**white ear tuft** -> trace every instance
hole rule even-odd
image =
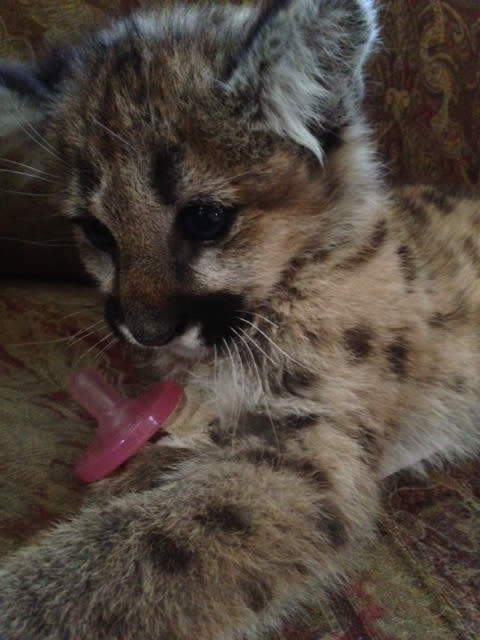
[[[323,161],[322,135],[346,123],[352,115],[362,92],[362,70],[376,36],[376,17],[373,0],[275,0],[256,16],[231,72],[224,85],[227,92],[253,124],[261,124],[311,150],[319,160]]]

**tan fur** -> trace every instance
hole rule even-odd
[[[13,640],[200,640],[256,639],[311,598],[316,599],[339,580],[373,532],[383,478],[399,468],[429,457],[432,462],[476,453],[480,440],[477,418],[480,386],[480,219],[479,201],[450,198],[427,186],[408,187],[392,193],[383,185],[368,133],[350,93],[374,32],[370,1],[317,3],[326,9],[326,26],[334,24],[350,9],[359,29],[367,29],[346,94],[339,93],[339,142],[319,157],[292,110],[290,123],[280,123],[290,97],[264,89],[266,121],[243,119],[211,87],[223,64],[216,26],[211,32],[188,10],[168,19],[181,25],[183,41],[172,26],[155,45],[155,29],[164,29],[159,17],[141,18],[142,37],[122,40],[122,26],[103,36],[110,43],[100,62],[94,53],[78,71],[50,116],[49,137],[65,160],[57,166],[65,181],[67,216],[83,208],[109,228],[117,246],[114,259],[93,248],[79,232],[86,265],[107,294],[116,294],[131,332],[156,326],[151,309],[162,308],[174,296],[238,295],[247,312],[236,318],[233,334],[209,348],[205,344],[196,361],[178,356],[174,342],[161,348],[137,349],[154,374],[182,381],[190,398],[194,398],[196,413],[183,413],[169,427],[171,438],[159,445],[149,445],[120,473],[96,486],[77,518],[51,531],[38,547],[25,549],[9,560],[0,573],[0,630]],[[178,257],[191,250],[177,234],[178,211],[200,196],[234,207],[238,213],[226,237],[190,253],[186,277],[177,274],[185,266]],[[308,0],[290,4],[291,22],[280,12],[270,19],[301,24],[317,8]],[[232,49],[233,29],[249,21],[248,13],[232,11],[231,22],[212,12]],[[152,153],[169,153],[167,165],[160,156],[160,198],[151,181]],[[236,99],[255,59],[233,76]],[[312,89],[313,78],[305,77],[305,92],[329,100],[326,90]],[[289,89],[285,69],[270,72]]]

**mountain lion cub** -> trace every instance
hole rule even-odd
[[[36,546],[19,551],[0,568],[0,636],[15,640],[252,640],[279,626],[283,618],[333,586],[374,531],[383,477],[427,457],[434,462],[474,454],[480,441],[480,205],[473,200],[458,200],[425,186],[387,191],[361,114],[362,70],[377,35],[373,0],[274,0],[240,8],[226,3],[165,7],[135,14],[89,36],[77,46],[56,51],[36,65],[0,64],[2,94],[36,112],[64,194],[64,210],[75,226],[83,261],[105,295],[105,313],[112,330],[145,356],[156,376],[177,380],[205,402],[196,423],[145,449],[119,473],[97,485],[78,516],[47,533]]]

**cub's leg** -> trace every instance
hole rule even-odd
[[[331,450],[311,458],[295,453],[278,454],[275,448],[244,446],[234,453],[214,447],[195,453],[182,450],[177,461],[172,451],[168,473],[159,473],[157,487],[152,481],[139,492],[117,483],[117,495],[86,507],[76,518],[49,533],[40,545],[17,553],[0,572],[0,630],[12,640],[134,640],[209,640],[235,638],[258,638],[267,627],[278,625],[284,614],[309,597],[319,598],[319,589],[330,584],[371,528],[377,504],[377,485],[351,440],[338,433],[339,457]],[[350,450],[351,460],[344,458]]]

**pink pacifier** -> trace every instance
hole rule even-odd
[[[96,371],[87,368],[74,373],[69,380],[68,389],[72,397],[91,415],[97,420],[98,426],[94,439],[75,467],[75,473],[84,483],[90,483],[105,477],[136,453],[158,430],[162,429],[165,422],[179,405],[183,397],[183,390],[177,385],[170,382],[162,382],[155,385],[141,396],[134,399],[127,399],[120,396],[110,384]]]

